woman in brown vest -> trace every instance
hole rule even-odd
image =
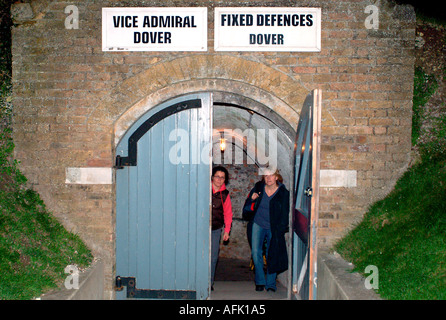
[[[232,222],[232,206],[228,190],[225,188],[229,181],[228,171],[223,166],[218,166],[213,168],[211,180],[212,190],[212,224],[211,247],[211,279],[212,289],[213,291],[213,286],[216,266],[218,259],[220,244],[221,234],[224,226],[223,241],[228,241]]]

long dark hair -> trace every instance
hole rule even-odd
[[[220,171],[224,173],[225,173],[225,182],[224,180],[225,185],[228,185],[229,183],[229,174],[227,170],[227,169],[222,166],[217,166],[212,169],[212,176],[214,176],[216,172]]]

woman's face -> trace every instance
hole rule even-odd
[[[277,183],[277,179],[278,179],[276,175],[275,174],[271,174],[269,175],[265,175],[264,177],[266,185],[271,186]]]
[[[221,171],[217,171],[212,178],[212,182],[217,189],[217,191],[220,189],[223,184],[225,180],[225,173]]]

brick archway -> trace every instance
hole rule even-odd
[[[295,128],[298,120],[298,113],[308,91],[297,79],[264,64],[243,59],[239,57],[223,56],[196,55],[183,57],[167,62],[157,64],[135,76],[124,81],[113,91],[111,95],[103,100],[91,114],[92,118],[99,117],[105,113],[114,121],[115,140],[120,137],[120,133],[124,130],[140,116],[152,107],[170,98],[186,93],[206,91],[218,91],[231,92],[254,100],[272,109]]]
[[[197,81],[188,81],[187,84],[183,83],[171,85],[147,96],[135,104],[117,119],[114,126],[114,146],[118,143],[122,136],[133,123],[141,116],[153,107],[171,98],[182,95],[181,93],[191,93],[207,91],[208,92],[215,92],[219,98],[228,99],[228,102],[232,101],[231,97],[238,97],[238,99],[243,99],[245,103],[250,103],[246,101],[252,101],[253,105],[252,107],[258,109],[258,112],[265,115],[269,115],[278,119],[287,127],[288,132],[297,125],[298,117],[298,111],[293,109],[281,100],[267,92],[245,84],[235,83],[229,80],[201,80]],[[235,89],[230,92],[230,88]],[[186,91],[185,85],[189,91]]]

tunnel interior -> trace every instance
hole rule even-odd
[[[249,99],[231,95],[218,95],[214,95],[213,109],[212,166],[222,165],[228,170],[230,179],[227,188],[230,192],[233,211],[233,219],[229,243],[222,242],[220,248],[219,261],[216,272],[216,280],[230,281],[243,280],[253,280],[253,274],[250,270],[250,250],[246,234],[246,226],[247,222],[242,220],[242,208],[249,191],[253,188],[254,184],[261,179],[261,169],[267,166],[277,166],[283,178],[283,182],[289,191],[292,187],[293,173],[292,164],[295,132],[291,125],[270,108]],[[224,150],[220,150],[222,142],[224,142]]]

